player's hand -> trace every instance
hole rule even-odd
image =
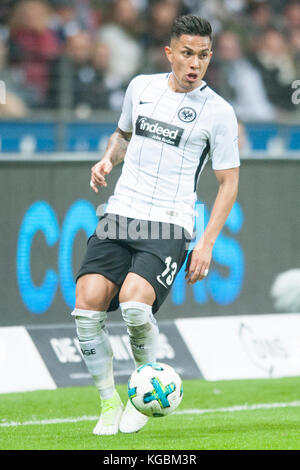
[[[212,248],[202,247],[200,248],[194,248],[189,254],[185,270],[186,274],[185,278],[189,284],[194,284],[195,282],[203,280],[207,276],[212,257]]]
[[[108,160],[104,160],[104,159],[94,165],[91,169],[91,174],[90,185],[93,190],[97,193],[98,191],[98,186],[101,187],[106,187],[107,185],[105,178],[106,175],[110,173],[113,167],[112,163]]]

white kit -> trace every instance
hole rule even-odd
[[[177,93],[172,91],[168,85],[169,74],[139,75],[130,82],[126,93],[118,126],[123,132],[132,132],[132,137],[127,150],[121,175],[115,189],[114,195],[110,197],[106,212],[145,220],[166,222],[182,226],[192,235],[194,224],[194,207],[196,200],[196,191],[198,180],[208,159],[212,158],[212,169],[217,170],[233,168],[239,166],[237,119],[231,106],[203,82],[199,88],[187,93]]]

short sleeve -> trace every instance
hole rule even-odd
[[[132,104],[133,102],[132,98],[133,86],[134,78],[129,84],[126,91],[123,102],[122,111],[119,119],[118,126],[122,131],[127,132],[131,132],[133,128],[132,121],[132,110],[133,108]]]
[[[226,108],[216,114],[210,144],[211,151],[210,152],[212,160],[212,168],[215,170],[220,170],[234,168],[240,166],[240,162],[238,144],[238,123],[233,108],[230,106],[226,106]]]

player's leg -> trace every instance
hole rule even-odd
[[[135,273],[130,272],[126,277],[119,294],[120,306],[123,318],[126,324],[136,368],[147,362],[155,362],[156,358],[158,335],[158,330],[157,323],[152,314],[152,306],[156,297],[155,292],[151,284],[144,278]]]
[[[132,351],[136,367],[149,362],[155,362],[156,358],[157,346],[159,333],[156,321],[153,316],[152,311],[152,304],[154,303],[156,295],[152,286],[147,280],[131,271],[127,276],[122,286],[119,296],[121,310],[123,318],[126,324]],[[136,432],[146,425],[148,418],[136,410],[129,400],[128,401],[120,423],[120,431],[126,433]]]
[[[169,293],[175,278],[182,266],[186,257],[186,240],[184,236],[178,239],[174,237],[167,239],[142,241],[145,251],[139,251],[135,254],[131,268],[122,286],[119,297],[122,314],[127,326],[133,353],[136,365],[156,361],[158,341],[158,329],[153,314],[157,312]],[[125,432],[134,432],[142,428],[146,423],[148,418],[137,411],[128,401],[120,423],[120,431]]]
[[[93,377],[100,394],[102,411],[99,421],[94,430],[94,434],[113,434],[117,432],[122,406],[121,401],[115,389],[112,364],[113,354],[108,334],[105,328],[106,313],[111,307],[110,303],[118,291],[126,275],[131,264],[131,253],[115,239],[99,238],[96,232],[89,238],[84,259],[77,276],[75,309],[72,313],[75,317],[77,332],[84,359],[88,369]],[[99,222],[98,226],[107,222],[104,216]]]
[[[84,360],[94,380],[102,399],[111,398],[114,392],[114,384],[112,368],[112,350],[107,332],[105,328],[106,314],[107,309],[113,297],[117,294],[118,288],[113,282],[101,275],[97,274],[86,274],[79,278],[76,285],[76,299],[75,308],[72,314],[75,318],[76,329]]]
[[[119,423],[123,409],[123,405],[115,388],[112,363],[113,359],[113,353],[108,334],[105,328],[106,312],[112,298],[116,295],[118,288],[113,282],[101,275],[97,274],[87,274],[80,277],[77,282],[76,289],[76,301],[75,308],[72,314],[75,318],[77,334],[84,360],[99,392],[101,400],[101,413],[100,418],[94,430],[94,434],[114,434],[118,432]]]

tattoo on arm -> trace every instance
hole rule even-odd
[[[123,161],[126,153],[129,142],[131,137],[131,133],[126,133],[121,130],[118,127],[115,132],[110,136],[107,147],[103,158],[108,158],[111,162],[114,167]]]

